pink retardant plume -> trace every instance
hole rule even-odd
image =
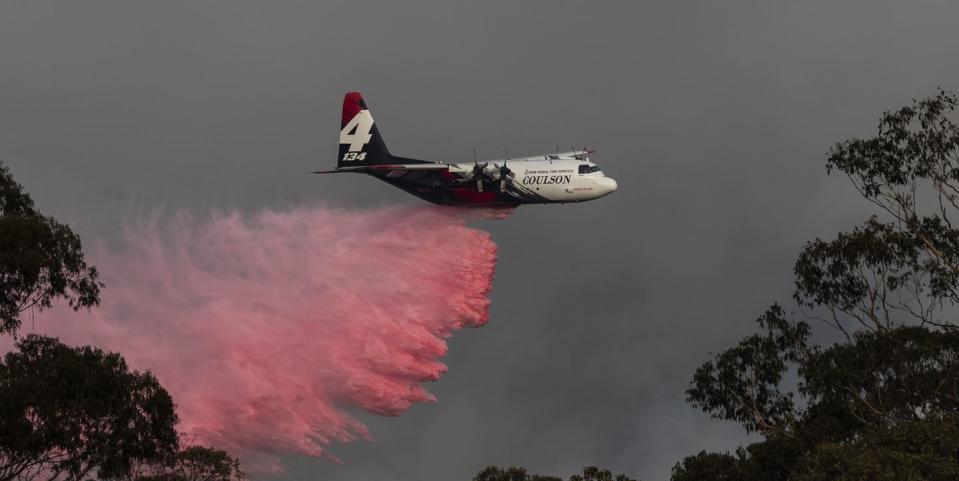
[[[152,370],[175,399],[181,421],[179,428],[197,442],[225,450],[255,464],[265,461],[277,470],[276,455],[287,453],[329,457],[328,444],[370,438],[367,428],[343,409],[355,406],[380,415],[398,415],[415,403],[435,401],[422,383],[437,380],[448,368],[438,360],[448,351],[445,340],[454,330],[486,324],[497,247],[487,233],[468,227],[457,211],[433,208],[388,208],[371,211],[343,211],[305,208],[284,212],[264,212],[256,215],[222,214],[201,221],[180,215],[174,221],[128,230],[121,250],[100,253],[92,258],[106,279],[102,306],[88,313],[57,310],[37,315],[35,330],[73,344],[91,344],[122,353],[133,368]]]

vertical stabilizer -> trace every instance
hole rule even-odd
[[[350,92],[345,95],[342,112],[339,152],[337,167],[343,167],[390,164],[390,155],[385,143],[362,96],[359,92]]]

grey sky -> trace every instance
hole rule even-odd
[[[46,212],[72,222],[88,240],[115,237],[124,219],[160,207],[189,210],[282,208],[291,205],[373,206],[420,201],[363,175],[321,179],[304,172],[333,166],[342,94],[362,90],[391,149],[395,154],[442,160],[468,160],[475,145],[481,157],[532,154],[572,145],[599,149],[595,159],[621,186],[613,196],[580,205],[522,207],[509,219],[479,225],[493,233],[500,250],[490,325],[453,338],[445,378],[429,387],[440,399],[395,418],[364,417],[377,440],[332,448],[345,464],[290,458],[290,480],[467,480],[486,464],[518,464],[540,472],[567,475],[588,463],[654,480],[666,479],[672,463],[702,449],[733,449],[746,438],[738,428],[711,420],[684,404],[684,390],[696,365],[753,329],[753,319],[773,300],[789,300],[792,263],[803,241],[857,224],[869,211],[840,176],[825,176],[824,154],[835,141],[872,132],[879,112],[933,92],[937,86],[959,90],[959,3],[951,1],[752,1],[566,2],[562,1],[396,2],[205,0],[47,2],[9,0],[0,3],[0,154]]]

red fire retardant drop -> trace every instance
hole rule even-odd
[[[456,210],[417,207],[354,212],[314,208],[252,215],[221,214],[199,220],[185,216],[128,230],[123,247],[115,251],[102,250],[92,258],[106,280],[102,306],[89,313],[55,310],[36,316],[35,332],[58,336],[70,345],[91,344],[122,353],[133,368],[151,370],[174,397],[181,420],[179,428],[196,442],[226,450],[261,468],[280,469],[275,456],[288,453],[331,457],[325,448],[330,444],[370,438],[367,428],[343,409],[354,407],[389,417],[400,414],[414,403],[435,401],[422,383],[438,379],[448,368],[438,360],[448,351],[445,340],[454,330],[486,324],[497,247],[487,233],[468,227]]]

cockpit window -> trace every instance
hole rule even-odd
[[[585,174],[589,173],[600,172],[601,170],[599,166],[593,165],[583,164],[578,167],[579,174]]]

